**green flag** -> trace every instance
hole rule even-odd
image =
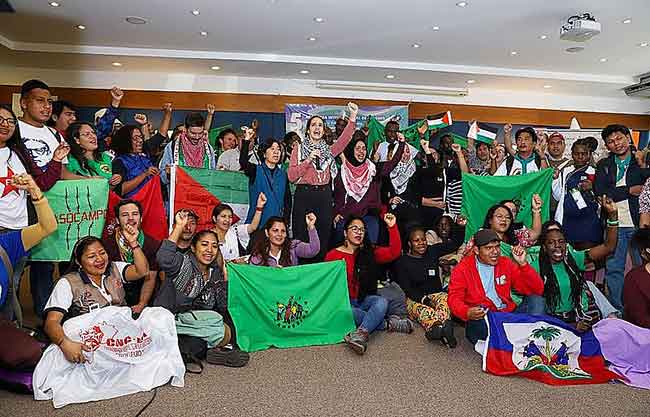
[[[75,243],[82,237],[91,236],[101,237],[106,218],[109,193],[109,186],[106,179],[88,179],[86,180],[73,180],[59,181],[48,191],[44,193],[55,215],[58,225],[57,230],[34,248],[31,253],[31,259],[41,261],[69,261]]]
[[[553,178],[553,169],[546,169],[542,171],[518,176],[480,176],[468,174],[463,174],[462,178],[463,186],[463,199],[461,214],[467,218],[466,239],[470,238],[483,224],[486,214],[490,207],[503,200],[510,199],[518,203],[520,207],[516,221],[522,222],[530,228],[532,223],[531,202],[533,194],[539,194],[543,201],[542,212],[542,222],[548,220],[549,214],[549,204],[551,196],[551,185]]]
[[[339,343],[347,333],[355,329],[355,325],[350,304],[347,286],[346,264],[342,261],[336,261],[283,268],[278,268],[228,263],[228,301],[229,311],[235,324],[238,344],[245,351],[257,351],[272,347],[285,348]]]
[[[368,122],[368,143],[367,145],[368,149],[373,149],[374,144],[377,142],[382,142],[386,140],[384,131],[385,125],[380,122],[375,118],[371,116]],[[405,136],[406,142],[410,144],[414,147],[419,150],[421,149],[420,142],[420,138],[418,130],[427,121],[421,120],[401,130],[401,133]]]
[[[217,138],[221,132],[227,129],[232,129],[232,124],[227,124],[229,125],[226,125],[210,129],[208,132],[208,136],[209,142],[214,149],[216,150],[220,148],[218,143],[217,142]]]

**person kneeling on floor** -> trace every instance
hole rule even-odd
[[[474,255],[465,257],[452,272],[448,293],[448,303],[452,314],[466,322],[465,334],[467,339],[474,345],[480,340],[487,340],[487,326],[484,317],[487,312],[510,312],[532,314],[544,314],[544,284],[540,276],[527,262],[525,249],[520,246],[512,247],[512,260],[501,255],[500,240],[496,232],[489,229],[481,229],[474,236]],[[511,287],[526,298],[517,308],[511,297]]]

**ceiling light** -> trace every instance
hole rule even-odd
[[[582,47],[578,46],[579,47],[570,47],[564,50],[567,52],[572,53],[576,53],[581,52],[586,48]]]
[[[48,4],[52,7],[59,7],[61,4],[55,1],[53,1]]]
[[[417,43],[413,43],[415,44],[412,44],[412,48],[420,48],[421,45]]]
[[[206,31],[202,31],[201,30],[200,35],[205,37],[208,36],[208,32]]]
[[[628,24],[632,22],[633,21],[629,18],[627,18],[621,22],[624,24]]]
[[[438,87],[427,85],[397,84],[379,83],[348,82],[344,81],[333,81],[319,80],[315,82],[318,89],[338,90],[351,91],[349,90],[404,94],[420,94],[433,95],[456,96],[456,97],[469,95],[467,88],[458,88]]]
[[[76,28],[80,30],[85,30],[86,28],[86,26],[84,25],[77,25]]]
[[[308,41],[312,41],[312,42],[317,40],[317,38],[313,36],[311,36],[307,38]]]
[[[125,18],[126,22],[136,25],[146,24],[147,22],[147,20],[141,17],[134,16],[130,16]]]
[[[650,44],[647,42],[643,42],[638,45],[640,47],[646,47]]]
[[[607,62],[608,59],[606,58],[602,58],[601,57],[600,62]]]
[[[221,67],[219,66],[214,65],[216,66],[211,66],[211,70],[213,70],[217,71],[221,69]]]
[[[553,87],[550,85],[544,85],[543,88],[545,89],[549,89]]]
[[[466,7],[468,4],[469,3],[465,1],[461,1],[455,4],[459,7]]]
[[[433,25],[432,30],[437,31],[441,30],[440,29],[440,27],[438,26],[434,26]]]
[[[121,67],[122,65],[122,63],[118,62],[114,62],[113,61],[112,66],[117,67]]]
[[[514,56],[518,54],[518,52],[516,51],[512,51],[511,50],[510,55]]]
[[[299,71],[301,75],[302,74],[305,75],[310,73],[310,71],[305,69]]]
[[[200,15],[200,10],[196,9],[195,9],[191,11],[192,15],[196,16]]]
[[[476,83],[476,80],[472,79],[468,80],[465,82],[468,84],[472,84]]]
[[[539,38],[542,40],[544,40],[548,38],[548,36],[546,35],[541,35]]]
[[[389,74],[385,75],[385,78],[388,79],[394,79],[395,77],[395,75],[393,74]]]
[[[324,18],[320,17],[314,17],[314,22],[318,23],[322,23],[324,22]]]

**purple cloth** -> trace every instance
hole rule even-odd
[[[308,231],[309,235],[309,244],[296,239],[292,240],[290,252],[291,266],[295,266],[298,265],[298,258],[311,258],[317,255],[320,250],[320,242],[318,234],[315,228]],[[251,256],[249,263],[253,265],[264,265],[262,258],[259,256]],[[274,258],[270,257],[266,266],[277,267],[277,262]]]
[[[622,381],[628,385],[640,388],[650,389],[650,329],[641,328],[623,320],[611,318],[602,320],[593,326],[593,331],[601,346],[602,355],[610,364],[610,370],[626,377],[628,381]]]

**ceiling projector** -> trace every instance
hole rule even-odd
[[[562,26],[560,30],[560,39],[563,40],[575,42],[584,42],[601,33],[601,25],[590,13],[583,13],[585,14],[572,16],[567,19],[567,23]]]

